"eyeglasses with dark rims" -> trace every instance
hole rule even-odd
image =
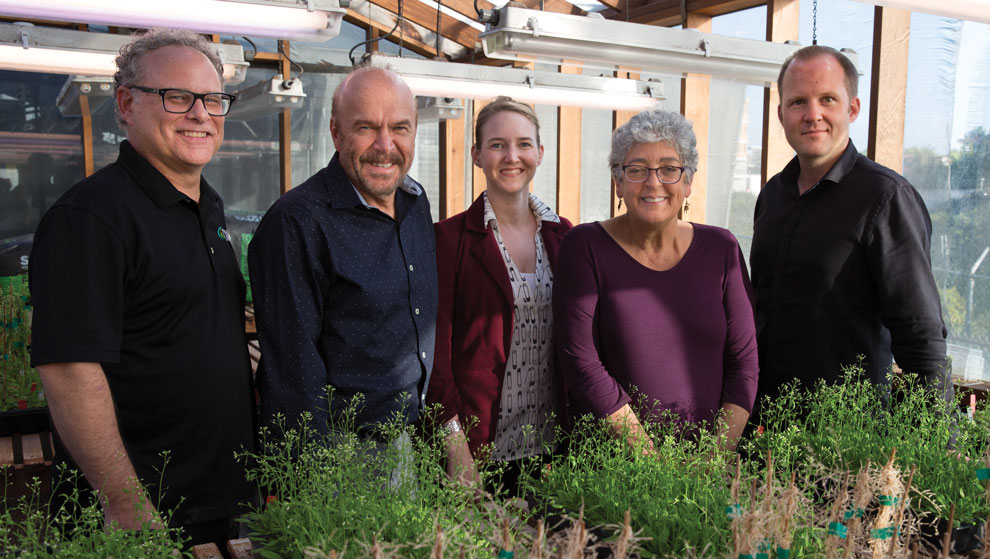
[[[628,182],[635,183],[641,183],[647,181],[651,173],[655,173],[660,182],[666,184],[672,184],[678,182],[686,168],[685,166],[664,165],[657,168],[651,168],[640,165],[626,165],[621,167],[623,172],[623,176]]]
[[[164,111],[175,114],[184,114],[191,110],[197,100],[201,100],[206,111],[212,116],[223,116],[227,115],[236,97],[235,95],[220,92],[202,93],[194,93],[186,90],[174,88],[152,88],[134,85],[129,88],[148,93],[156,94],[161,97]]]

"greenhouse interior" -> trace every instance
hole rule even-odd
[[[990,0],[402,0],[0,0],[0,557],[384,558],[615,558],[750,559],[926,557],[990,559],[990,69]]]

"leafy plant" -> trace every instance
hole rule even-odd
[[[49,517],[50,503],[43,499],[42,483],[39,478],[34,478],[27,494],[14,502],[2,501],[5,505],[0,510],[0,558],[43,559],[70,557],[77,559],[129,558],[172,559],[190,554],[180,554],[183,539],[177,529],[154,529],[147,524],[140,530],[103,529],[104,512],[95,498],[87,499],[77,489],[68,495],[64,504]],[[6,469],[1,477],[6,477]]]
[[[46,406],[38,373],[30,365],[29,347],[30,343],[30,321],[31,309],[27,281],[9,281],[5,288],[0,284],[0,411],[30,408]]]
[[[957,412],[959,403],[948,404],[911,375],[897,375],[889,387],[878,386],[862,377],[862,368],[848,367],[843,382],[831,385],[820,382],[805,392],[796,385],[785,387],[777,400],[764,402],[763,414],[766,431],[749,443],[749,453],[760,456],[770,450],[780,468],[813,478],[826,478],[829,472],[856,472],[869,461],[883,463],[895,447],[897,464],[904,471],[917,467],[913,485],[920,496],[914,504],[917,509],[947,518],[951,503],[956,505],[956,523],[984,519],[990,511],[984,490],[975,474],[987,449],[987,435],[990,419],[983,409],[972,422]]]
[[[643,424],[653,441],[654,453],[631,451],[623,437],[615,437],[607,424],[586,416],[579,419],[569,437],[569,454],[555,458],[549,471],[535,487],[537,493],[546,496],[548,507],[576,511],[582,507],[590,525],[620,525],[626,510],[630,512],[632,526],[638,533],[644,556],[672,557],[703,556],[721,557],[732,551],[733,537],[731,520],[726,508],[735,505],[730,480],[735,468],[735,456],[720,450],[720,439],[703,426],[686,425],[670,416],[663,420]],[[739,501],[746,501],[741,507],[755,507],[762,498],[762,486],[755,494],[751,488],[752,473],[743,473],[748,483],[743,483]],[[815,540],[805,529],[798,529],[794,548],[807,549]]]
[[[332,551],[355,550],[357,556],[371,555],[366,548],[374,545],[399,557],[429,557],[439,528],[450,549],[463,549],[467,557],[491,557],[497,550],[501,508],[475,504],[475,491],[455,483],[447,483],[441,460],[445,449],[440,439],[431,437],[410,437],[399,418],[380,429],[374,437],[360,436],[352,424],[359,401],[355,401],[347,412],[335,420],[329,437],[318,436],[307,414],[295,429],[282,429],[277,437],[263,429],[261,452],[242,456],[249,463],[248,478],[256,482],[268,496],[265,504],[247,516],[257,552],[265,558],[327,556]]]

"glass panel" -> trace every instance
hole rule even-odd
[[[990,380],[990,261],[986,255],[990,248],[990,129],[990,25],[914,13],[912,17],[906,107],[903,175],[921,192],[930,212],[933,226],[932,262],[942,301],[942,311],[949,333],[948,340],[954,375],[975,380]]]
[[[557,148],[558,142],[557,133],[558,107],[538,104],[535,108],[540,124],[540,131],[541,141],[544,148],[544,158],[534,178],[533,185],[533,193],[557,212],[557,179],[556,175],[557,165]]]
[[[70,186],[84,177],[81,128],[81,117],[63,117],[54,102],[68,76],[24,72],[0,71],[0,276],[14,275],[26,272],[33,234],[43,214]],[[117,158],[117,145],[121,138],[114,120],[113,106],[109,96],[100,97],[90,96],[93,118],[93,134],[96,168],[111,162]]]
[[[710,90],[709,141],[706,223],[729,229],[736,237],[748,262],[752,234],[755,203],[761,187],[760,176],[762,145],[763,99],[765,88],[724,79],[712,79]],[[713,18],[712,29],[714,33],[747,39],[764,40],[766,33],[766,6],[758,7]],[[690,211],[686,217],[691,220]]]

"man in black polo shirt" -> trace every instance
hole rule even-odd
[[[232,99],[222,92],[222,66],[214,50],[202,37],[187,31],[153,30],[124,46],[117,60],[116,109],[129,139],[121,144],[119,160],[73,186],[52,206],[39,225],[30,262],[30,282],[34,305],[32,359],[41,374],[57,435],[56,454],[80,470],[103,504],[106,522],[133,529],[148,521],[157,522],[157,511],[167,512],[170,525],[181,526],[194,543],[224,540],[231,536],[232,519],[254,495],[233,453],[253,449],[252,389],[243,326],[244,284],[226,232],[222,200],[200,175],[222,143],[224,119]]]
[[[330,129],[337,151],[326,168],[280,198],[265,215],[249,247],[249,264],[262,357],[257,378],[263,423],[269,423],[275,414],[282,413],[292,426],[303,411],[313,413],[315,430],[322,435],[342,427],[333,423],[357,393],[365,397],[357,418],[357,429],[374,437],[374,427],[396,417],[407,423],[416,420],[423,405],[434,350],[437,291],[434,235],[428,200],[422,187],[406,175],[413,161],[417,121],[416,106],[411,91],[399,76],[382,68],[365,67],[351,72],[334,93]],[[326,386],[334,387],[328,404]]]
[[[936,390],[951,395],[950,373],[946,357],[946,332],[930,261],[931,220],[921,196],[903,177],[859,154],[847,134],[860,109],[855,66],[842,54],[828,47],[812,46],[799,50],[783,64],[778,81],[781,101],[777,111],[789,143],[797,156],[764,187],[757,202],[751,254],[752,283],[756,294],[755,312],[760,362],[759,396],[775,396],[783,383],[798,377],[808,386],[818,378],[833,382],[841,377],[841,366],[855,364],[862,355],[867,379],[886,385],[893,358],[903,370],[921,375]]]

